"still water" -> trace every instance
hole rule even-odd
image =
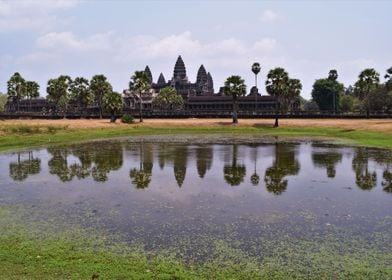
[[[221,144],[217,141],[195,141],[177,142],[148,139],[104,141],[0,154],[0,207],[22,207],[28,214],[24,219],[67,229],[80,225],[108,236],[120,236],[125,242],[142,244],[146,250],[172,249],[180,258],[197,260],[210,258],[218,241],[229,245],[233,248],[261,260],[278,255],[282,258],[291,251],[319,252],[321,247],[327,247],[333,252],[392,252],[392,152],[387,150],[341,146],[317,142],[275,142],[252,144],[241,142],[230,144]]]

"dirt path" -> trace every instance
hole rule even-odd
[[[386,132],[392,133],[392,119],[314,119],[280,119],[280,127],[337,127],[355,130],[364,130]],[[98,119],[90,120],[70,120],[66,119],[54,120],[45,120],[40,119],[36,120],[6,120],[0,121],[0,126],[17,125],[33,125],[46,126],[50,125],[61,126],[67,126],[70,128],[99,128],[128,126],[118,121],[114,124],[112,124],[106,119],[102,120]],[[139,124],[137,121],[136,124],[138,125],[164,127],[170,127],[181,126],[198,127],[202,126],[207,127],[216,127],[232,125],[230,119],[145,119],[143,123]],[[272,119],[240,119],[238,126],[273,126],[274,120]]]

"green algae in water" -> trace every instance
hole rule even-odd
[[[191,141],[186,143],[143,139],[143,141],[107,141],[4,154],[0,155],[0,166],[4,172],[0,176],[0,213],[24,213],[6,221],[43,233],[46,237],[55,237],[75,228],[81,228],[84,236],[97,236],[106,241],[100,246],[109,248],[109,244],[123,244],[119,247],[141,248],[148,258],[170,257],[189,267],[202,266],[205,272],[208,265],[236,264],[265,278],[341,278],[386,279],[391,278],[392,252],[392,202],[391,189],[392,155],[388,150],[341,146],[310,142],[284,143],[258,143],[252,139],[252,143],[226,144]],[[12,234],[3,231],[3,237]]]

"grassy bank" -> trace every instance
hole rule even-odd
[[[84,141],[129,136],[162,135],[196,135],[200,134],[207,135],[212,134],[235,135],[256,135],[262,137],[280,137],[284,139],[291,138],[307,139],[315,137],[324,139],[342,141],[348,144],[352,144],[384,148],[392,148],[392,134],[388,132],[380,132],[333,127],[284,127],[276,128],[264,126],[243,126],[219,125],[211,127],[207,126],[194,126],[190,127],[180,126],[169,127],[142,125],[135,124],[127,126],[121,126],[90,128],[71,128],[67,126],[32,126],[26,125],[0,126],[0,151],[13,150],[21,148]]]

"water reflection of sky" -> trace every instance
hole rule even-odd
[[[332,230],[329,226],[340,227],[335,233],[356,235],[360,238],[373,234],[378,224],[382,223],[384,232],[391,233],[384,225],[391,222],[392,198],[391,187],[392,157],[390,151],[353,147],[346,147],[307,142],[297,143],[277,143],[253,145],[241,144],[237,145],[131,142],[102,141],[98,142],[11,153],[0,155],[0,204],[5,205],[21,204],[30,209],[32,216],[51,219],[61,216],[70,221],[91,224],[91,217],[100,221],[97,226],[126,235],[130,239],[140,240],[151,247],[176,242],[192,237],[197,241],[204,236],[213,235],[226,240],[238,239],[245,248],[250,241],[277,232],[300,237],[306,231],[309,237],[323,235]]]

